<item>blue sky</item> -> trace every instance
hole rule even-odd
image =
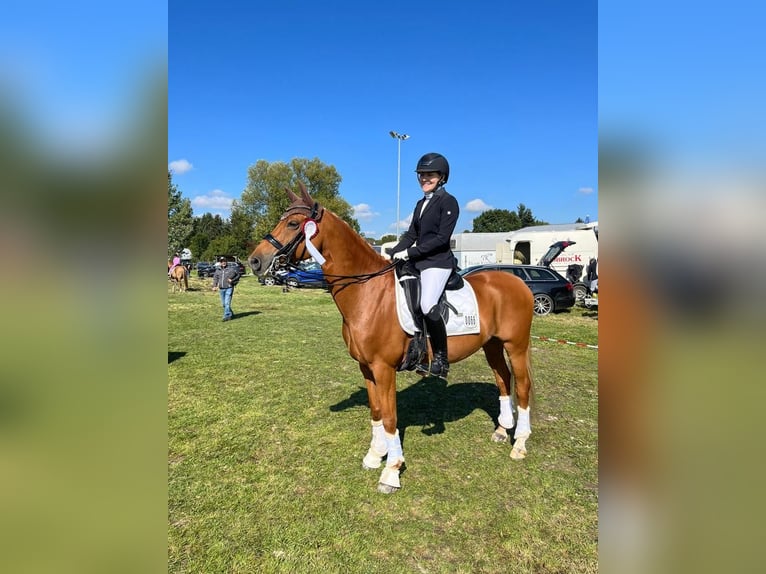
[[[168,29],[167,12],[154,0],[133,0],[129,2],[102,2],[95,0],[72,0],[66,3],[35,0],[6,0],[3,4],[3,16],[0,20],[0,100],[13,109],[16,117],[26,122],[28,128],[46,151],[95,162],[106,151],[120,145],[122,135],[133,128],[142,103],[138,101],[165,70]]]
[[[514,210],[522,202],[540,219],[556,224],[598,217],[597,160],[597,2],[460,2],[420,3],[396,0],[373,6],[344,0],[322,3],[304,0],[218,3],[170,0],[169,7],[169,107],[168,158],[180,191],[193,202],[195,216],[207,211],[227,216],[231,200],[239,198],[246,184],[248,166],[261,159],[271,162],[313,157],[336,167],[343,179],[339,192],[354,208],[363,233],[373,238],[396,231],[398,142],[389,135],[391,130],[410,135],[401,145],[400,230],[405,226],[420,192],[413,171],[419,156],[436,150],[447,157],[452,168],[448,188],[462,207],[457,231],[471,230],[473,218],[489,208]]]

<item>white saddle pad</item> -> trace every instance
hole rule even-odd
[[[473,289],[468,282],[464,280],[464,286],[459,290],[446,291],[448,302],[457,312],[450,309],[447,327],[447,336],[479,333],[480,329],[477,300]],[[394,274],[397,314],[401,327],[407,334],[412,335],[419,330],[415,327],[413,319],[407,304],[403,288]]]

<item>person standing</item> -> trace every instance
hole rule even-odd
[[[228,321],[235,316],[231,308],[231,302],[235,286],[238,282],[241,276],[236,265],[229,266],[224,256],[219,258],[219,267],[216,269],[212,278],[212,290],[218,290],[219,292],[223,309],[223,322]]]
[[[596,258],[591,258],[587,267],[587,273],[586,277],[587,287],[590,292],[596,292],[598,289],[598,278],[597,267],[598,263]]]
[[[397,244],[389,250],[393,260],[409,260],[420,275],[420,308],[431,345],[433,357],[429,365],[422,361],[414,368],[418,373],[446,378],[449,368],[446,326],[439,312],[438,301],[453,270],[456,261],[449,244],[459,216],[458,200],[444,189],[450,173],[448,161],[442,154],[428,152],[419,159],[415,171],[424,196],[415,205],[410,225]]]

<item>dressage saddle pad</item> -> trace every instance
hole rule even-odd
[[[463,287],[458,290],[450,290],[446,291],[447,302],[452,308],[449,313],[449,319],[446,326],[447,336],[479,333],[480,328],[479,323],[478,306],[475,294],[468,281],[464,281]],[[394,274],[393,278],[395,285],[397,314],[402,329],[409,335],[413,335],[417,330],[407,304],[403,288]]]

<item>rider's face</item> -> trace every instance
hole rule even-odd
[[[421,188],[424,193],[429,193],[435,190],[438,185],[440,178],[440,174],[437,172],[423,172],[417,174],[418,180],[420,184]]]

